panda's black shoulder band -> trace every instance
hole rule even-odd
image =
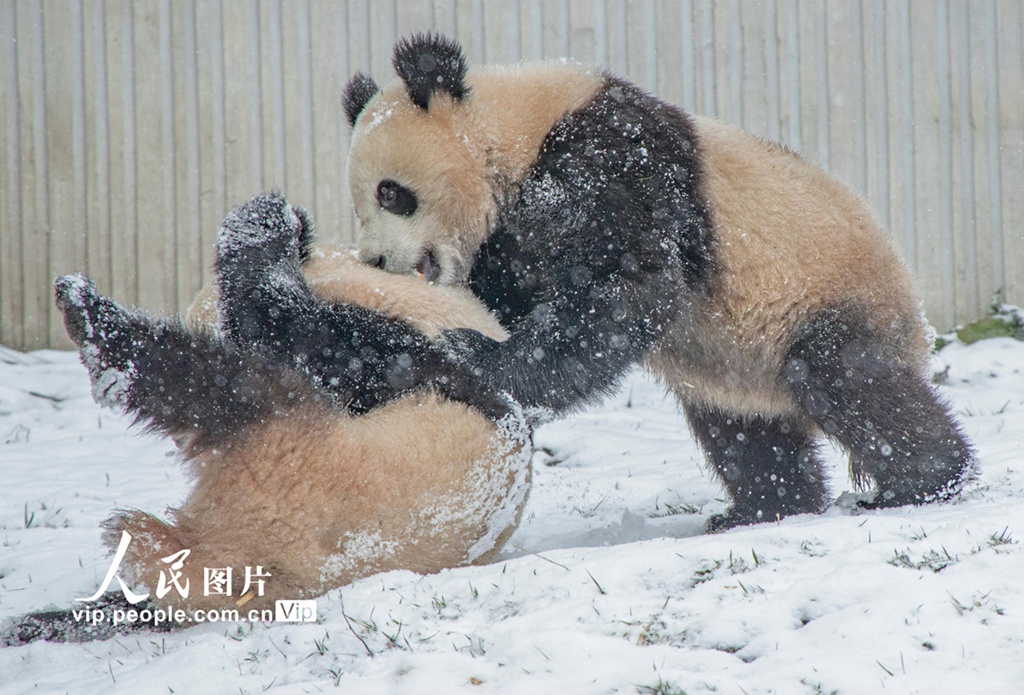
[[[457,101],[463,99],[470,91],[465,82],[468,66],[460,44],[456,41],[441,34],[426,33],[414,35],[410,38],[399,41],[394,50],[393,65],[396,72],[403,81],[412,102],[424,110],[429,108],[431,98],[435,92],[446,92]]]

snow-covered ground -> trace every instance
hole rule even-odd
[[[168,635],[146,633],[81,644],[34,643],[0,650],[0,693],[317,693],[528,693],[946,693],[1024,693],[1024,367],[1024,343],[1006,338],[946,347],[934,360],[937,371],[949,370],[944,389],[980,454],[981,478],[957,503],[856,514],[838,505],[822,516],[803,516],[709,536],[700,531],[707,516],[724,509],[720,490],[707,474],[672,400],[643,374],[630,376],[619,396],[576,417],[538,430],[533,490],[520,528],[497,563],[423,576],[401,571],[370,577],[319,599],[317,624],[205,624]],[[86,373],[73,353],[39,352],[0,367],[0,620],[51,606],[64,607],[96,590],[111,563],[101,546],[98,525],[116,507],[158,512],[183,498],[187,487],[170,442],[136,433],[124,419],[93,405]],[[833,455],[833,488],[836,495],[850,488],[842,459]]]

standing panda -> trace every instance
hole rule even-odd
[[[106,522],[105,542],[113,553],[127,532],[133,539],[124,553],[120,574],[132,583],[156,589],[172,555],[189,550],[179,581],[193,588],[186,598],[173,593],[151,599],[152,606],[210,610],[245,604],[246,610],[272,608],[276,599],[311,598],[372,573],[397,569],[425,572],[491,559],[516,527],[529,489],[529,430],[515,404],[468,376],[459,383],[453,370],[443,386],[405,389],[403,397],[377,401],[372,370],[348,392],[334,388],[308,369],[307,345],[291,340],[292,351],[281,357],[245,340],[255,319],[246,307],[264,291],[289,292],[289,303],[278,304],[279,319],[317,326],[318,317],[344,313],[347,306],[403,328],[403,340],[367,360],[386,358],[392,365],[377,376],[401,384],[405,350],[428,351],[444,329],[470,328],[500,342],[508,335],[481,303],[463,288],[428,286],[415,278],[394,276],[361,264],[351,254],[311,249],[312,227],[307,215],[277,195],[264,195],[239,207],[228,216],[218,238],[216,297],[208,291],[196,301],[186,323],[120,307],[81,276],[64,276],[56,280],[56,302],[90,372],[95,400],[131,414],[147,428],[176,438],[194,484],[185,502],[165,521],[137,510],[121,510]],[[265,593],[248,595],[201,592],[205,568],[233,567],[238,584],[244,567],[261,567],[268,576]],[[18,643],[40,635],[59,638],[72,623],[64,613],[26,619],[6,640]]]
[[[971,447],[925,377],[930,344],[910,276],[860,198],[791,151],[710,119],[692,116],[611,75],[564,62],[469,69],[459,44],[442,36],[427,34],[399,42],[392,60],[400,81],[381,90],[369,76],[356,74],[342,97],[353,131],[347,176],[361,226],[360,251],[363,261],[395,273],[415,273],[442,285],[466,285],[497,314],[512,336],[502,344],[465,330],[447,334],[452,351],[473,367],[481,383],[507,392],[524,405],[563,414],[611,392],[627,369],[640,363],[660,377],[678,400],[697,440],[732,501],[730,511],[709,521],[711,531],[825,509],[831,500],[815,440],[822,433],[847,449],[855,485],[874,488],[865,506],[886,507],[946,499],[957,493],[973,471]]]

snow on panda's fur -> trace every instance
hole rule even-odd
[[[925,378],[929,343],[911,277],[861,199],[813,165],[778,145],[707,118],[694,117],[607,73],[563,62],[469,69],[458,43],[429,33],[398,43],[392,61],[401,80],[381,90],[370,77],[358,73],[345,89],[344,106],[353,131],[347,175],[361,227],[360,252],[363,261],[395,273],[418,273],[443,285],[466,285],[498,315],[512,336],[501,344],[466,331],[448,333],[448,342],[476,371],[482,383],[509,392],[522,404],[563,413],[608,393],[631,365],[644,364],[675,394],[698,441],[732,500],[730,512],[709,522],[712,529],[823,510],[831,501],[815,442],[822,431],[849,451],[851,475],[859,487],[875,486],[866,506],[893,506],[949,498],[973,472],[971,448]]]
[[[263,286],[290,287],[289,303],[280,307],[298,321],[315,321],[317,312],[343,312],[348,305],[400,322],[425,346],[444,329],[467,326],[502,341],[507,335],[485,308],[465,289],[428,286],[417,278],[393,276],[359,263],[350,252],[327,253],[308,247],[312,229],[305,214],[274,194],[254,199],[229,215],[219,237],[216,293],[209,288],[197,298],[186,324],[127,309],[100,295],[81,275],[58,278],[55,293],[69,333],[80,347],[98,401],[133,414],[146,426],[176,438],[195,485],[167,522],[140,511],[120,511],[107,522],[106,541],[113,551],[125,530],[133,537],[120,576],[155,590],[167,556],[189,548],[182,572],[192,587],[187,600],[172,591],[162,598],[151,592],[152,603],[190,609],[234,608],[247,566],[269,572],[263,596],[252,596],[245,609],[273,608],[274,600],[311,597],[375,572],[401,568],[425,573],[487,559],[495,553],[515,527],[527,492],[529,433],[514,405],[497,395],[481,410],[450,399],[443,389],[418,389],[386,403],[352,407],[361,394],[325,391],[320,375],[308,369],[301,345],[279,358],[244,339],[248,296]],[[233,567],[236,594],[203,596],[203,569]],[[278,243],[283,254],[266,266],[266,248]],[[370,371],[355,387],[372,392],[375,375]],[[390,355],[399,364],[406,345],[394,345]]]

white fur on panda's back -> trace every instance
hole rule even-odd
[[[716,243],[716,272],[710,301],[678,320],[661,351],[648,360],[681,398],[750,414],[793,413],[792,397],[778,385],[784,354],[798,329],[823,309],[851,306],[865,309],[884,332],[903,343],[898,353],[924,360],[927,345],[910,275],[862,200],[816,166],[783,147],[706,117],[694,117],[703,164],[703,191],[711,207]]]

